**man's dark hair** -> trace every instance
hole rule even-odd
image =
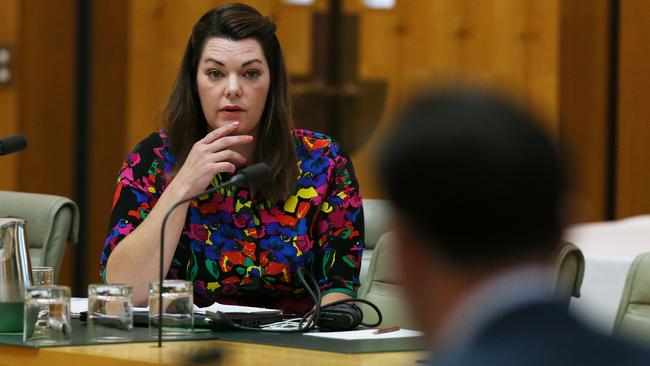
[[[525,255],[550,254],[559,241],[563,225],[561,208],[565,187],[565,175],[556,146],[542,129],[541,124],[533,115],[505,99],[480,91],[448,89],[435,92],[421,99],[410,107],[389,136],[380,154],[378,167],[389,196],[400,213],[408,216],[425,233],[430,234],[435,249],[452,261],[464,265]]]

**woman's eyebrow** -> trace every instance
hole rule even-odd
[[[262,64],[263,63],[261,60],[257,59],[253,59],[242,63],[241,67],[245,67],[250,65],[254,63],[258,63]],[[212,62],[217,64],[223,67],[225,67],[225,63],[222,62],[218,60],[212,58],[208,58],[203,61],[205,62]]]
[[[242,64],[241,67],[245,67],[251,64],[256,62],[262,64],[262,61],[258,59],[254,59],[247,61]]]
[[[222,62],[212,58],[208,58],[203,61],[205,62],[210,62],[210,61],[219,65],[223,67],[226,65]]]

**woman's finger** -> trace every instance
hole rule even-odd
[[[234,164],[239,167],[246,165],[247,161],[245,157],[239,153],[232,150],[223,150],[213,154],[210,158],[211,161],[215,162],[229,162]]]
[[[200,143],[209,144],[222,137],[226,136],[231,133],[236,129],[239,124],[238,120],[233,122],[226,125],[215,129],[211,131],[203,138],[198,142]]]
[[[247,135],[238,135],[236,136],[228,136],[222,137],[216,140],[209,144],[208,150],[212,152],[216,152],[228,149],[238,145],[241,145],[251,143],[253,140],[253,136]]]

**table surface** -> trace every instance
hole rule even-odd
[[[356,354],[345,354],[292,348],[224,341],[208,340],[204,341],[174,342],[164,343],[162,348],[158,348],[156,343],[132,343],[34,349],[4,345],[0,345],[0,366],[9,365],[29,366],[34,365],[42,366],[75,365],[93,366],[106,365],[218,365],[302,365],[316,366],[373,365],[413,365],[419,360],[426,359],[427,353],[422,351],[410,352],[391,352]]]

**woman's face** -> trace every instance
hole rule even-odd
[[[209,38],[206,43],[199,61],[196,78],[199,97],[204,115],[210,131],[234,121],[239,121],[239,126],[233,135],[255,134],[257,126],[263,113],[270,83],[270,72],[266,58],[259,42],[254,39],[232,40],[224,38]]]

